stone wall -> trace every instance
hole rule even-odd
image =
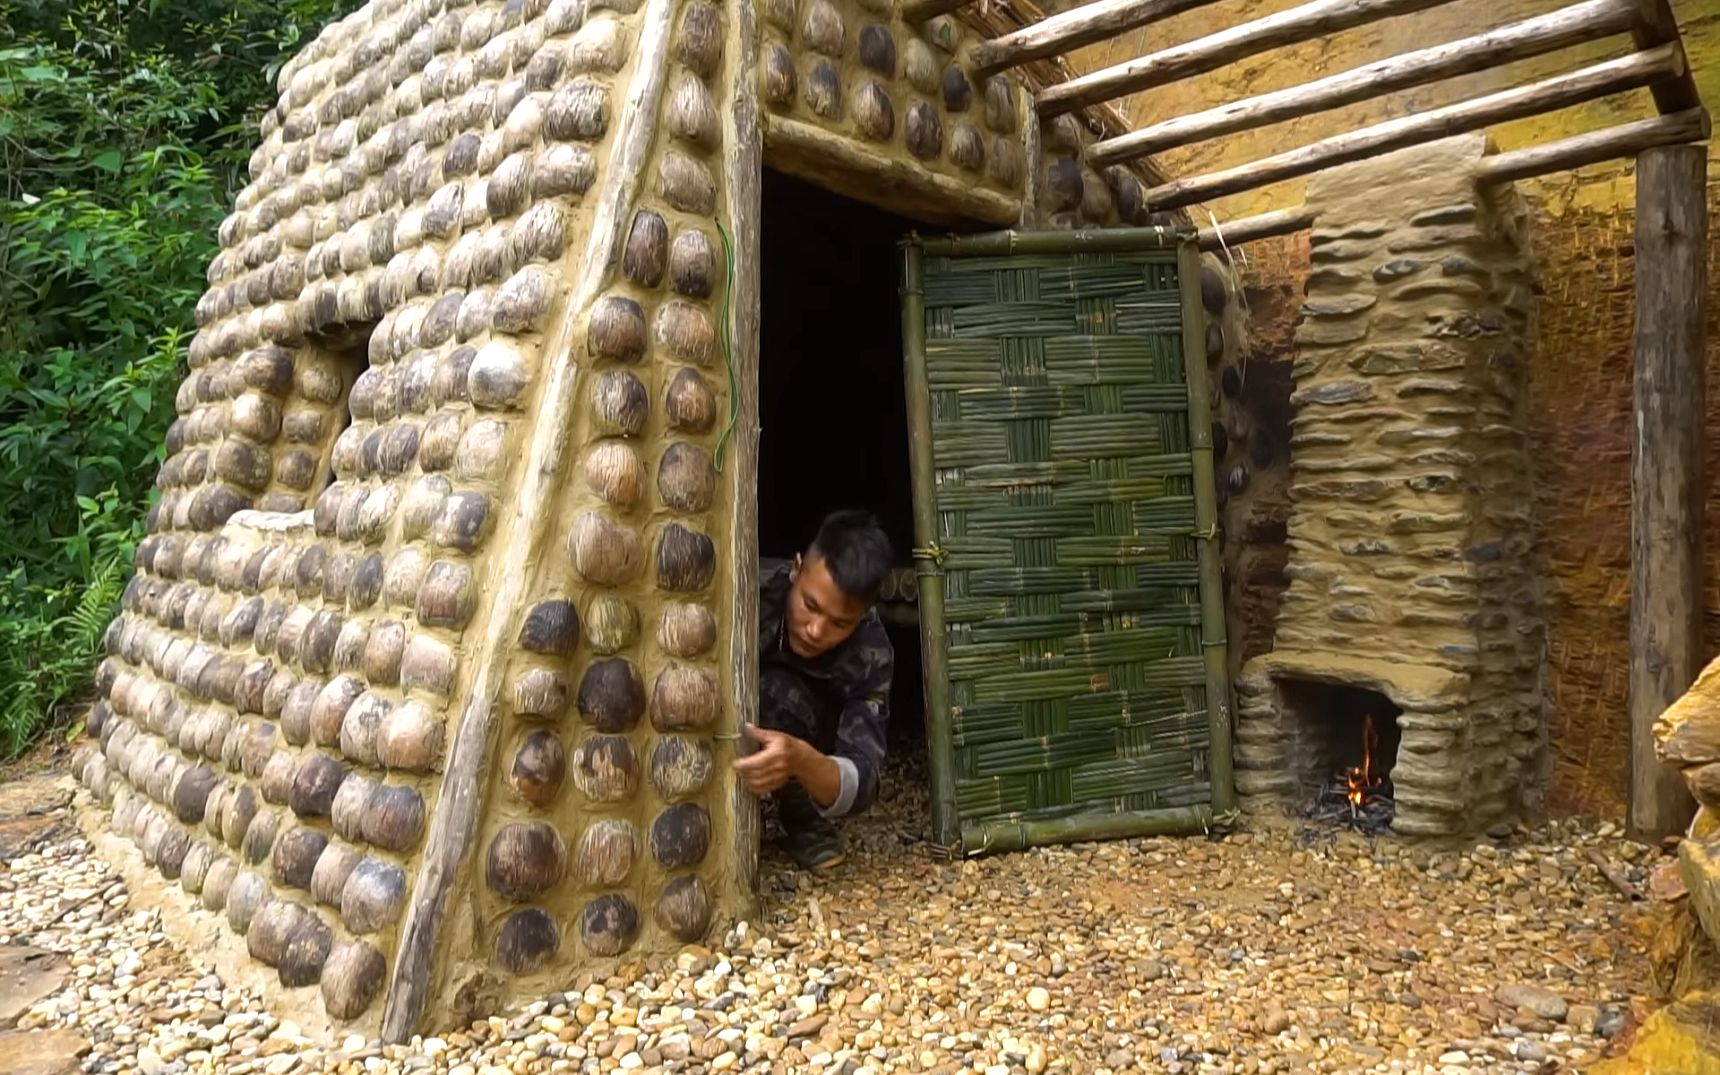
[[[1525,381],[1534,305],[1523,210],[1513,191],[1478,188],[1474,177],[1486,143],[1474,135],[1332,171],[1311,183],[1313,265],[1298,327],[1290,448],[1289,585],[1279,604],[1273,652],[1244,670],[1239,730],[1239,788],[1253,799],[1281,799],[1292,791],[1282,745],[1296,733],[1269,680],[1286,677],[1352,684],[1381,692],[1401,708],[1402,741],[1393,772],[1399,832],[1447,832],[1493,824],[1520,814],[1538,788],[1544,756],[1540,674],[1543,644],[1530,503]]]
[[[496,682],[501,712],[487,741],[478,842],[452,882],[451,915],[435,939],[434,1022],[586,962],[702,936],[733,856],[712,735],[724,712],[710,667],[721,636],[710,448],[724,400],[713,303],[721,286],[710,79],[723,64],[722,14],[709,4],[380,0],[327,30],[289,65],[210,275],[155,510],[98,677],[102,695],[89,723],[102,751],[81,759],[81,775],[152,864],[211,912],[291,990],[318,988],[331,1018],[374,1027],[424,871],[426,838],[454,792],[442,779],[465,699]],[[592,203],[626,189],[611,167],[646,20],[679,16],[669,68],[682,126],[659,144],[618,265],[594,234]],[[527,507],[518,491],[546,441],[576,448],[542,559],[513,563],[501,556]],[[574,431],[539,427],[556,369],[577,369]],[[365,340],[368,362],[347,391],[329,351],[333,338]],[[575,281],[594,255],[614,290],[587,306],[574,302]],[[528,590],[520,621],[491,623],[497,591],[511,576]]]
[[[796,158],[845,190],[909,213],[976,183],[989,191],[988,211],[1012,223],[1034,180],[1053,226],[1141,219],[1138,178],[1083,170],[1075,153],[1094,133],[1072,119],[1048,132],[1041,157],[1025,141],[1027,95],[1013,77],[975,86],[951,60],[963,29],[946,18],[912,32],[872,0],[772,1],[748,15],[761,34],[758,70],[742,70],[739,10],[702,0],[378,0],[325,31],[283,69],[246,185],[221,229],[146,537],[102,662],[79,776],[152,866],[185,891],[187,914],[214,913],[293,996],[318,995],[332,1020],[374,1029],[406,966],[425,989],[426,1023],[445,1027],[508,999],[558,990],[573,974],[697,940],[743,905],[750,836],[727,769],[744,689],[727,674],[739,601],[735,472],[717,465],[736,414],[720,320],[730,295],[734,91],[754,78],[761,98],[831,138]]]

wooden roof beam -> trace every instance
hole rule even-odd
[[[1298,43],[1372,22],[1441,6],[1452,0],[1313,0],[1300,6],[1082,76],[1040,91],[1036,105],[1043,116],[1057,115],[1206,72],[1277,47]]]
[[[1493,183],[1512,181],[1568,170],[1604,161],[1636,156],[1645,150],[1660,146],[1699,141],[1709,138],[1711,131],[1710,119],[1705,109],[1698,107],[1682,112],[1640,120],[1543,144],[1505,152],[1484,158],[1480,165],[1481,181]]]
[[[1608,160],[1634,157],[1646,150],[1660,146],[1701,141],[1711,136],[1710,118],[1704,109],[1698,108],[1666,116],[1658,116],[1619,125],[1565,139],[1488,156],[1479,163],[1478,182],[1491,185],[1564,171]],[[1314,225],[1317,214],[1313,208],[1305,205],[1265,212],[1199,228],[1195,236],[1199,249],[1210,252],[1232,249],[1257,240],[1294,234]]]
[[[1641,50],[1668,44],[1681,44],[1680,28],[1667,0],[1637,0],[1639,21],[1633,33],[1636,47]],[[1679,78],[1658,84],[1651,89],[1658,109],[1663,115],[1701,107],[1702,102],[1691,73],[1686,69]]]
[[[971,0],[904,0],[899,9],[904,21],[911,23],[922,23],[938,16],[952,13],[965,6]]]
[[[1688,68],[1680,45],[1669,44],[1516,88],[1375,125],[1226,170],[1163,184],[1148,191],[1145,198],[1149,210],[1163,211],[1266,186],[1334,166],[1506,122],[1553,111],[1579,103],[1675,78]]]
[[[1469,38],[1387,58],[1330,77],[1175,118],[1093,144],[1086,151],[1087,160],[1096,168],[1231,133],[1249,130],[1386,95],[1396,91],[1470,73],[1632,30],[1638,23],[1638,0],[1585,0],[1570,6]]]
[[[1214,2],[1210,0],[1097,0],[977,45],[971,55],[971,71],[979,79],[1004,69],[1073,50]]]

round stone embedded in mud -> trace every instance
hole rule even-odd
[[[592,956],[605,957],[618,955],[632,945],[639,932],[640,920],[638,909],[625,897],[618,894],[606,894],[594,900],[583,909],[580,920],[580,938],[587,950]]]
[[[666,732],[706,729],[714,723],[720,707],[716,679],[709,671],[692,666],[672,664],[659,673],[653,687],[651,702],[652,725],[657,731]]]
[[[714,759],[709,743],[691,737],[674,735],[660,738],[651,751],[650,772],[653,787],[664,800],[672,802],[696,795],[708,785],[714,772]]]
[[[524,650],[540,654],[565,656],[574,652],[579,632],[579,619],[576,607],[571,601],[564,599],[547,599],[534,604],[527,615],[519,637],[519,643]]]
[[[339,1019],[354,1019],[364,1014],[380,992],[387,976],[387,961],[380,951],[365,941],[350,941],[334,947],[325,963],[320,981],[320,987],[326,1011],[333,1017]]]
[[[655,906],[655,919],[661,929],[685,943],[694,943],[702,940],[710,924],[713,907],[708,891],[697,876],[685,875],[672,879],[664,888]]]
[[[585,797],[596,803],[615,803],[627,801],[636,793],[640,780],[640,764],[630,742],[625,737],[610,735],[597,735],[586,738],[576,748],[573,754],[571,773],[574,784]]]
[[[624,883],[632,871],[640,852],[640,839],[632,823],[621,819],[601,819],[591,823],[585,831],[576,850],[574,866],[575,877],[583,886],[595,888],[615,887]]]
[[[702,805],[692,803],[681,803],[670,806],[661,813],[653,823],[650,835],[650,846],[653,857],[663,866],[670,869],[696,865],[703,860],[709,849],[711,834],[711,822],[709,814]]]
[[[510,785],[520,798],[531,805],[542,807],[553,803],[566,776],[566,757],[565,750],[558,736],[549,730],[540,729],[527,735],[516,752],[509,774]]]
[[[555,956],[560,944],[560,932],[553,916],[545,910],[533,907],[513,912],[506,918],[498,931],[495,946],[495,958],[498,965],[510,973],[518,975],[527,974],[542,968]]]
[[[576,705],[581,717],[600,733],[624,733],[636,726],[647,707],[643,682],[637,671],[627,659],[618,657],[594,661],[587,667],[580,684]]]
[[[623,524],[596,512],[587,512],[575,524],[569,539],[569,551],[576,571],[588,581],[604,585],[621,585],[634,579],[643,567],[644,551],[638,534]]]
[[[499,895],[519,901],[531,900],[559,884],[565,872],[567,850],[554,826],[541,822],[514,822],[503,826],[492,839],[487,855],[486,877],[489,887]]]
[[[356,934],[366,934],[385,929],[396,921],[403,909],[407,896],[407,881],[403,871],[390,863],[368,857],[361,860],[348,877],[343,887],[340,910],[342,920],[348,930]]]

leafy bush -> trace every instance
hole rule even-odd
[[[116,610],[148,508],[205,270],[216,249],[215,230],[242,186],[261,111],[272,105],[278,67],[328,20],[356,8],[359,0],[0,0],[0,178],[0,566],[0,758],[23,751],[87,693],[103,632]]]

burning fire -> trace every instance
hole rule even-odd
[[[1353,813],[1360,809],[1367,800],[1369,790],[1376,788],[1383,782],[1383,778],[1374,775],[1371,770],[1372,760],[1375,744],[1375,733],[1371,714],[1364,715],[1363,734],[1364,743],[1362,765],[1350,767],[1346,772],[1347,796]]]

